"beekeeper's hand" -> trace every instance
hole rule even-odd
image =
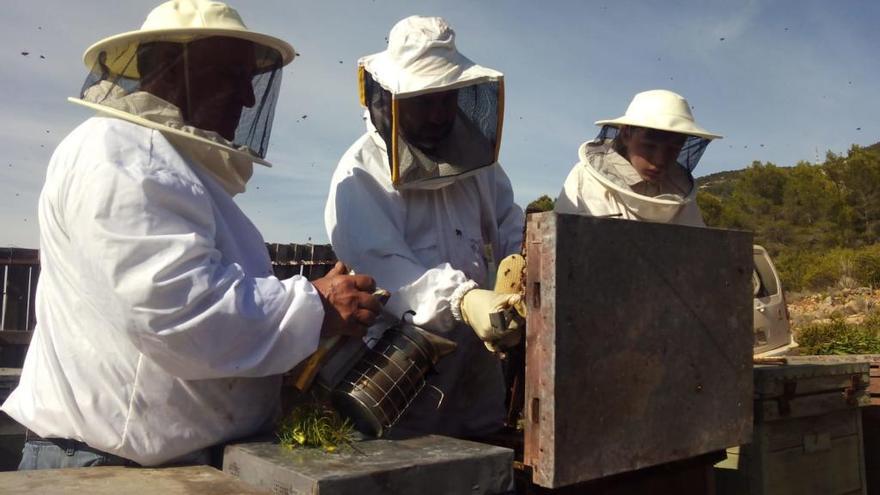
[[[372,294],[375,289],[375,282],[372,277],[365,275],[349,275],[346,266],[338,261],[335,266],[323,277],[312,282],[320,295],[324,306],[325,315],[321,331],[322,336],[345,335],[364,337],[367,327],[371,326],[382,309],[381,302]]]
[[[525,259],[519,254],[511,254],[503,259],[499,265],[496,277],[495,292],[510,294],[523,294],[523,285],[524,271],[526,263]],[[526,317],[526,309],[525,302],[521,300],[514,306],[521,317]]]
[[[523,329],[521,319],[502,316],[508,310],[521,303],[521,294],[505,294],[483,289],[472,289],[462,297],[460,309],[462,318],[475,332],[490,351],[496,352],[502,348],[509,347],[517,344],[521,338]]]

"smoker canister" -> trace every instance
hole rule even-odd
[[[334,405],[342,415],[351,419],[356,429],[365,434],[380,437],[396,422],[426,384],[425,376],[441,358],[454,351],[456,347],[455,342],[433,334],[411,324],[403,322],[386,330],[383,335],[350,370],[332,392],[331,397]]]

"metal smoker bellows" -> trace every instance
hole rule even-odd
[[[342,415],[351,419],[357,429],[363,433],[380,437],[395,423],[426,384],[425,376],[440,359],[454,351],[457,346],[455,342],[436,335],[408,323],[403,322],[388,329],[372,348],[349,371],[333,391],[331,397],[333,404]]]

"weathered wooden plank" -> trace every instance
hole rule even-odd
[[[765,398],[776,397],[788,394],[804,395],[824,390],[844,389],[853,386],[864,389],[868,388],[870,364],[866,361],[813,360],[807,361],[801,361],[789,359],[789,365],[766,365],[756,366],[755,383],[755,392],[758,397]],[[850,383],[853,377],[857,377],[858,383]],[[793,390],[786,390],[793,384],[797,384]]]
[[[0,330],[0,346],[23,345],[29,345],[33,335],[33,332],[28,331],[8,330]]]
[[[293,260],[297,260],[291,256],[293,253],[290,245],[284,244],[278,244],[276,247],[276,251],[275,258],[272,260],[277,264],[286,264]]]
[[[32,265],[17,264],[0,267],[0,276],[5,280],[2,311],[2,330],[28,330],[34,327],[29,318],[33,311],[34,297],[36,286],[36,278]]]
[[[527,303],[529,310],[526,333],[525,384],[524,420],[524,464],[532,467],[534,482],[546,486],[554,477],[554,448],[555,442],[553,384],[555,377],[554,339],[555,311],[555,280],[556,256],[555,217],[546,215],[529,216],[526,243],[527,274]]]
[[[761,401],[756,407],[755,415],[760,421],[767,422],[803,417],[813,416],[831,411],[854,409],[870,405],[870,397],[865,394],[858,394],[849,399],[845,398],[843,393],[838,394],[822,394],[810,396],[796,397],[786,402],[777,400]]]
[[[294,250],[293,259],[297,260],[302,261],[309,259],[310,254],[310,250],[308,249],[308,245],[302,244],[293,244],[292,246]]]
[[[312,261],[321,263],[322,264],[331,264],[336,261],[336,257],[330,245],[313,245]]]
[[[814,360],[807,364],[792,364],[781,366],[758,366],[754,368],[756,395],[755,414],[758,421],[767,422],[799,417],[816,416],[833,411],[860,407],[870,404],[870,396],[867,389],[869,381],[869,364],[865,362],[843,362],[835,360],[825,361],[829,364],[811,364],[822,362]]]
[[[530,216],[527,238],[527,286],[526,441],[524,462],[533,467],[533,479],[541,486],[556,487],[692,457],[747,441],[751,432],[752,406],[752,299],[751,295],[752,239],[749,233],[544,213]]]
[[[75,493],[94,495],[157,495],[257,495],[271,493],[250,486],[230,475],[206,466],[193,466],[155,469],[115,467],[94,467],[86,468],[0,472],[0,491],[7,495],[64,495]]]
[[[39,256],[39,251],[35,249],[11,248],[0,248],[0,265],[37,265],[40,263]]]

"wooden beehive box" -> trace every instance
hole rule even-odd
[[[526,348],[524,464],[532,469],[532,482],[545,487],[558,487],[691,457],[749,441],[752,429],[752,299],[750,282],[752,270],[752,235],[742,232],[555,214],[551,212],[529,216],[526,241],[528,314]]]
[[[865,494],[865,471],[860,408],[869,404],[869,363],[850,362],[832,357],[788,358],[791,364],[783,366],[756,366],[754,371],[755,381],[755,430],[752,443],[728,451],[728,459],[718,466],[719,494],[765,495],[769,494],[826,495]]]

